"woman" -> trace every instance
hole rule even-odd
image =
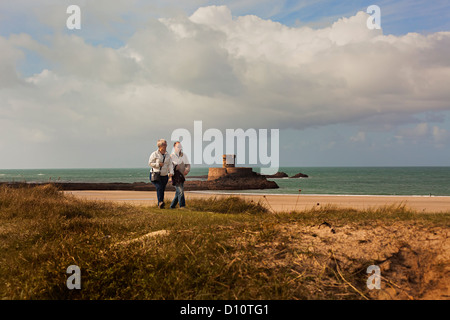
[[[167,146],[167,141],[163,139],[159,139],[157,143],[158,150],[154,151],[150,156],[149,161],[149,165],[152,169],[150,173],[150,181],[155,185],[157,194],[158,203],[158,207],[163,210],[164,206],[164,194],[165,190],[169,177],[173,176],[173,167],[171,158],[169,154],[166,150]],[[160,178],[156,181],[152,181],[152,172],[160,173]]]
[[[182,152],[182,148],[181,144],[178,140],[174,145],[174,150],[170,157],[172,161],[174,168],[177,172],[174,171],[173,183],[176,190],[175,195],[170,207],[173,210],[179,202],[180,209],[184,209],[185,207],[184,184],[185,176],[189,173],[190,169],[190,165],[187,156]]]

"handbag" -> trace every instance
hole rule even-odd
[[[152,167],[151,178],[151,182],[156,182],[160,181],[161,171],[160,173],[161,169],[161,168],[160,166],[160,170],[157,172],[156,173]],[[163,164],[165,161],[165,155],[163,155]]]
[[[181,183],[184,183],[185,179],[185,178],[181,172],[177,170],[177,166],[175,166],[174,170],[174,174],[172,178],[172,183],[174,186]]]

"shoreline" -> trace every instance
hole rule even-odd
[[[446,213],[450,213],[450,196],[388,196],[354,195],[296,195],[232,193],[196,191],[184,191],[188,208],[189,206],[189,200],[196,198],[225,197],[236,196],[241,197],[248,201],[260,202],[268,206],[270,210],[274,212],[293,211],[302,211],[330,205],[340,208],[362,210],[374,208],[380,208],[394,205],[404,205],[408,208],[420,213],[438,213],[442,212]],[[83,199],[109,201],[138,205],[151,206],[156,205],[156,191],[130,191],[108,190],[74,190],[64,192]],[[165,201],[171,201],[174,196],[174,191],[166,191],[165,196]]]
[[[222,180],[215,180],[211,181],[203,180],[186,180],[185,185],[185,190],[193,193],[210,194],[236,195],[273,196],[322,196],[345,197],[414,197],[437,198],[443,198],[450,197],[450,195],[418,194],[338,194],[316,193],[268,193],[262,190],[276,190],[280,188],[275,185],[267,185],[263,183],[267,181],[256,181],[258,184],[262,182],[263,186],[256,184],[252,184],[250,188],[244,188],[249,186],[241,183],[238,179],[226,179]],[[43,182],[0,181],[0,186],[5,185],[11,187],[17,187],[28,186],[32,187],[41,185],[52,184],[60,188],[64,191],[139,191],[155,192],[156,188],[151,183],[141,182],[127,183],[129,182],[59,182],[57,181]],[[169,182],[165,191],[174,191],[175,189]],[[264,192],[253,192],[259,190]]]
[[[356,194],[309,194],[303,193],[305,194],[281,193],[252,193],[236,192],[238,193],[224,191],[218,190],[217,193],[214,189],[213,191],[199,190],[198,191],[194,190],[190,191],[190,193],[215,194],[226,195],[247,195],[262,196],[267,195],[274,196],[320,196],[343,197],[411,197],[440,198],[438,197],[445,198],[450,198],[450,195],[395,195],[391,195],[385,194],[387,195],[363,194],[362,195]]]

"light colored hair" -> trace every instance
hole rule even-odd
[[[167,144],[167,141],[164,139],[159,139],[157,143],[157,147],[159,148],[160,147],[164,144],[168,145]]]

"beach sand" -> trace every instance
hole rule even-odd
[[[231,194],[237,195],[249,201],[260,201],[266,205],[272,210],[277,212],[286,211],[311,209],[312,207],[325,206],[329,204],[342,208],[364,209],[403,204],[407,207],[417,211],[429,213],[434,212],[450,212],[450,197],[426,196],[380,196],[314,195],[280,195],[272,194],[268,195],[258,194],[242,194]],[[108,191],[87,191],[65,191],[65,193],[72,194],[77,197],[88,199],[102,200],[133,204],[138,205],[156,205],[156,191],[118,191],[114,190]],[[226,197],[232,195],[218,192],[189,191],[185,193],[187,208],[189,205],[189,199],[215,197]],[[165,196],[165,200],[172,200],[174,196],[174,192],[166,192]]]

